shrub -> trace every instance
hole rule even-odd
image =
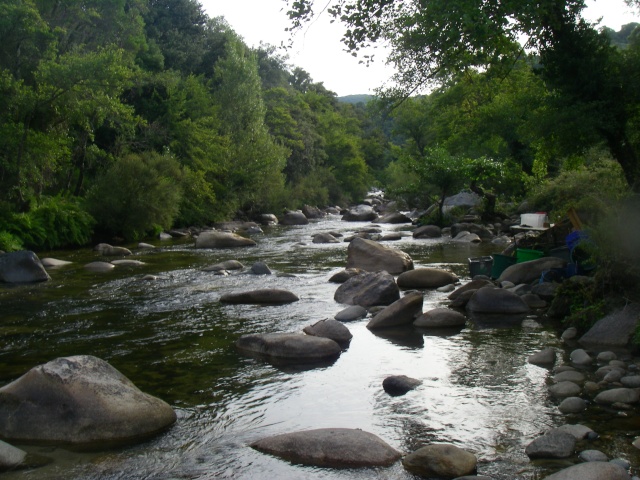
[[[180,184],[181,171],[178,164],[172,157],[151,152],[139,154],[131,154],[119,159],[105,172],[97,178],[87,195],[87,208],[96,220],[99,232],[110,235],[120,235],[130,241],[137,240],[161,228],[166,229],[170,228],[178,214],[182,196]]]
[[[28,214],[32,220],[32,225],[37,228],[28,244],[35,249],[51,249],[72,246],[82,246],[90,242],[93,228],[95,221],[91,215],[85,211],[79,199],[58,196],[43,198],[38,206]]]
[[[24,248],[22,244],[20,239],[14,235],[6,231],[0,231],[0,250],[5,252],[9,252],[21,250]]]

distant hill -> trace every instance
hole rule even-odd
[[[355,95],[350,95],[339,97],[337,97],[337,100],[344,103],[356,104],[361,103],[366,103],[375,97],[374,95],[362,94]]]

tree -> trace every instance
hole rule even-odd
[[[517,59],[527,51],[538,56],[540,61],[536,67],[550,90],[567,106],[578,109],[592,121],[599,138],[606,142],[612,154],[622,167],[629,184],[640,190],[640,175],[636,150],[629,137],[630,112],[636,107],[626,103],[627,88],[623,85],[631,81],[622,77],[618,53],[610,44],[606,33],[600,33],[579,16],[585,7],[585,0],[543,0],[536,2],[525,0],[411,0],[407,1],[381,0],[331,0],[324,11],[343,22],[346,28],[343,39],[348,49],[354,53],[373,42],[384,41],[392,47],[389,60],[396,68],[397,93],[406,96],[422,88],[444,84],[468,72],[482,71],[501,77],[508,75]],[[289,0],[289,15],[295,30],[314,16],[314,0]],[[524,46],[519,43],[522,38],[527,39]]]

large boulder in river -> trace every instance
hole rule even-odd
[[[220,303],[239,304],[286,304],[295,302],[299,300],[299,297],[293,293],[289,291],[281,289],[268,289],[260,289],[249,291],[228,293],[221,296]]]
[[[367,328],[372,329],[394,327],[412,324],[417,316],[421,314],[423,303],[423,294],[416,292],[408,294],[385,308],[372,318],[368,323]]]
[[[440,238],[442,235],[442,231],[440,227],[436,225],[425,225],[419,227],[414,230],[412,234],[414,238]]]
[[[396,224],[410,223],[413,221],[404,214],[400,212],[394,212],[387,214],[382,217],[378,220],[379,223]]]
[[[332,428],[325,428],[278,435],[254,442],[251,447],[264,453],[270,454],[294,463],[312,466],[335,468],[350,468],[383,467],[391,465],[401,458],[401,454],[375,435],[358,429]]]
[[[377,305],[389,305],[400,298],[399,289],[392,275],[384,271],[364,273],[351,278],[338,287],[334,295],[334,300],[340,303],[351,305],[358,305],[366,308]]]
[[[231,248],[253,246],[257,245],[254,240],[229,232],[211,231],[201,233],[197,238],[195,245],[196,248]]]
[[[40,260],[34,252],[30,251],[20,251],[0,254],[0,282],[13,283],[29,283],[47,281],[51,279],[46,271]]]
[[[407,271],[399,275],[397,279],[398,287],[407,289],[420,288],[438,288],[446,285],[455,284],[458,280],[457,276],[449,272],[443,270],[431,268],[418,268],[418,269]]]
[[[336,358],[341,354],[341,347],[332,339],[295,333],[269,333],[267,334],[250,334],[241,336],[235,344],[238,349],[249,354],[263,356],[279,360],[304,363],[321,361]]]
[[[527,304],[523,301],[521,297],[514,293],[504,289],[495,288],[490,286],[486,286],[477,290],[466,305],[466,309],[474,313],[495,314],[517,314],[530,312]]]
[[[299,211],[287,211],[279,220],[280,224],[288,226],[299,225],[306,225],[310,222],[303,212]]]
[[[506,268],[497,280],[500,283],[506,281],[512,282],[514,285],[523,284],[527,284],[540,279],[543,272],[556,268],[561,268],[565,266],[566,262],[562,259],[554,257],[544,257],[537,259],[521,263],[517,263]]]
[[[378,215],[372,207],[368,205],[359,205],[344,212],[342,219],[344,221],[374,221],[378,219]]]
[[[175,422],[176,416],[171,407],[163,401],[141,391],[128,379],[105,361],[92,356],[83,355],[60,358],[34,368],[13,382],[0,389],[0,436],[7,440],[22,443],[56,443],[86,445],[113,444],[141,439],[162,431]]]
[[[630,480],[631,478],[625,469],[619,465],[608,462],[588,462],[571,466],[544,478],[547,480]]]
[[[304,214],[307,219],[317,219],[322,218],[327,215],[317,207],[314,206],[304,205],[302,209],[302,213]]]
[[[396,275],[414,268],[412,259],[409,255],[402,251],[388,247],[374,241],[356,237],[351,241],[347,250],[347,268],[359,268],[372,272],[384,270],[393,275]]]
[[[590,346],[601,346],[623,348],[628,347],[636,330],[640,317],[640,304],[636,303],[631,303],[599,320],[578,340],[581,345]]]

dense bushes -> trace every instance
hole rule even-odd
[[[182,198],[181,175],[178,163],[168,155],[161,155],[151,152],[140,154],[130,154],[118,160],[98,178],[87,195],[87,207],[98,223],[101,235],[122,236],[126,240],[137,240],[149,234],[171,227],[178,214]]]

